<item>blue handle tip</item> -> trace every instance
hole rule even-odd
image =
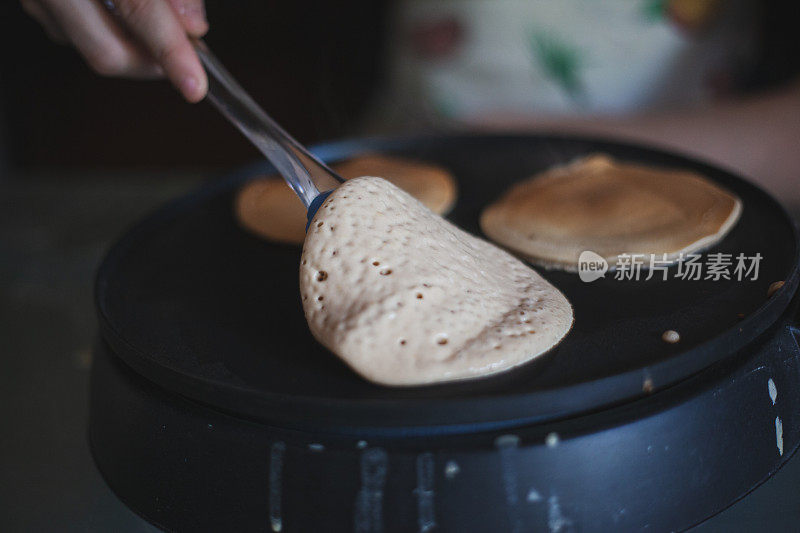
[[[327,198],[334,190],[330,190],[321,193],[314,198],[309,206],[307,213],[307,217],[306,232],[307,232],[311,222],[317,211]]]

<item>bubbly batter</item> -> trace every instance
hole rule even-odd
[[[572,325],[572,307],[564,296],[537,273],[506,252],[463,231],[426,208],[414,198],[382,178],[365,177],[348,180],[329,196],[310,224],[303,251],[300,270],[300,288],[305,314],[313,335],[363,377],[386,385],[415,385],[486,376],[520,365],[553,348],[566,334]]]

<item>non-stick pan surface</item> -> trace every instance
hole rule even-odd
[[[102,336],[125,362],[152,381],[172,391],[229,412],[277,424],[334,431],[418,433],[477,430],[562,417],[622,402],[667,387],[730,355],[764,332],[788,304],[798,283],[798,244],[795,228],[784,210],[763,191],[732,174],[700,162],[649,148],[596,140],[546,136],[450,136],[348,141],[320,146],[316,152],[329,161],[377,151],[432,161],[450,169],[458,179],[459,199],[449,219],[477,235],[479,211],[513,183],[549,167],[592,152],[604,152],[620,159],[664,167],[695,169],[741,196],[744,206],[742,217],[729,236],[706,253],[761,255],[757,281],[701,280],[662,279],[618,281],[611,275],[591,283],[581,282],[576,274],[538,270],[567,295],[575,310],[574,328],[559,346],[534,362],[496,377],[428,387],[386,388],[364,381],[312,338],[303,317],[298,288],[299,247],[272,244],[240,230],[232,215],[232,198],[238,186],[255,175],[272,172],[266,163],[253,166],[166,206],[135,227],[110,251],[98,274],[96,293]],[[667,328],[680,332],[681,342],[668,345],[660,337]],[[766,288],[776,280],[786,280],[784,287],[769,299]]]

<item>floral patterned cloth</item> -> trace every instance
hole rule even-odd
[[[755,24],[754,3],[744,0],[407,0],[398,2],[390,48],[390,69],[380,113],[383,124],[416,126],[475,120],[482,116],[523,114],[556,116],[583,113],[621,113],[701,103],[734,88],[736,77],[754,61]]]

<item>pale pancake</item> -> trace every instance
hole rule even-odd
[[[242,227],[261,237],[274,241],[291,244],[297,244],[302,243],[305,237],[306,211],[300,200],[281,177],[263,177],[251,180],[242,187],[236,196],[234,208],[236,219]]]
[[[408,194],[382,178],[364,177],[348,181],[333,192],[313,217],[305,242],[300,267],[300,292],[306,317],[312,334],[364,378],[386,385],[416,385],[472,378],[498,373],[528,362],[553,347],[568,333],[572,323],[572,308],[565,297],[537,273],[505,251],[462,230],[429,210]]]
[[[301,245],[305,237],[306,213],[302,203],[279,175],[252,179],[240,189],[235,201],[235,213],[240,225],[259,236],[275,241]],[[445,214],[453,207],[457,193],[455,180],[447,170],[432,164],[389,156],[370,154],[345,161],[331,166],[342,178],[349,179],[366,175],[379,175],[412,195],[437,214]]]
[[[589,250],[601,255],[613,269],[620,254],[657,254],[657,259],[677,260],[680,254],[692,253],[719,242],[737,222],[741,212],[741,202],[736,196],[697,173],[686,170],[665,169],[615,161],[606,155],[592,155],[564,166],[556,167],[513,186],[498,200],[483,210],[480,221],[483,232],[493,240],[544,267],[576,271],[580,253]]]

